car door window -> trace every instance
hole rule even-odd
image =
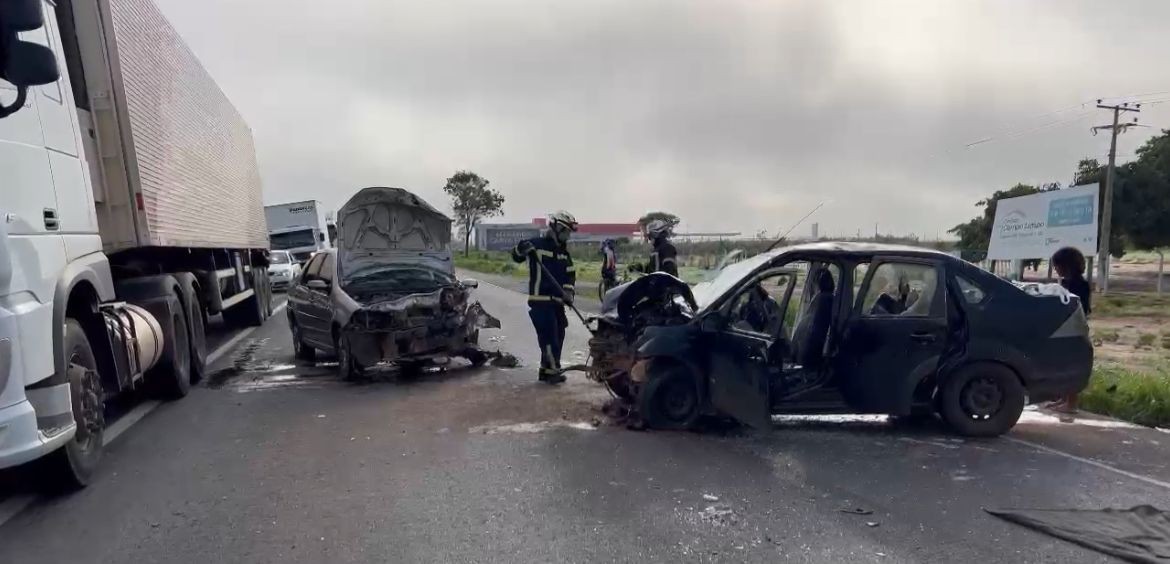
[[[956,276],[955,278],[962,293],[965,302],[973,305],[982,303],[986,297],[986,293],[975,283],[963,276]]]
[[[334,278],[334,269],[335,255],[329,253],[324,256],[324,259],[317,274],[318,279],[322,280],[332,285]]]
[[[798,274],[786,271],[768,274],[742,289],[740,293],[731,301],[728,310],[728,322],[731,329],[738,331],[763,335],[773,338],[779,336],[785,317],[785,308],[790,299]]]
[[[932,264],[890,261],[878,264],[869,277],[866,288],[860,298],[861,315],[869,317],[924,317],[930,315],[934,309],[937,292],[937,270]]]
[[[317,255],[311,259],[305,268],[301,278],[301,282],[304,283],[317,278],[325,255]]]

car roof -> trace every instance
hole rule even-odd
[[[957,261],[958,259],[952,255],[933,249],[903,245],[851,242],[817,242],[798,244],[779,248],[767,253],[772,256],[795,253],[859,256],[872,256],[876,255],[899,256],[939,259]]]

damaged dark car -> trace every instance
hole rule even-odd
[[[337,248],[314,254],[289,293],[288,316],[296,358],[311,361],[319,350],[336,354],[340,374],[348,380],[360,376],[366,368],[388,361],[409,372],[459,355],[480,366],[487,358],[478,346],[480,328],[499,328],[499,321],[484,311],[471,295],[477,281],[456,279],[450,244],[451,220],[411,192],[399,188],[371,187],[361,190],[339,210]]]
[[[1093,350],[1086,321],[1075,295],[1029,291],[944,253],[911,247],[842,243],[817,243],[776,250],[724,267],[713,280],[692,287],[668,274],[655,273],[609,291],[590,344],[589,377],[604,383],[652,428],[691,428],[704,415],[728,416],[757,429],[771,427],[773,414],[878,413],[899,417],[939,416],[953,431],[966,436],[998,436],[1016,424],[1026,403],[1047,401],[1084,389],[1092,369]]]

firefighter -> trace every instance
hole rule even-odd
[[[566,245],[571,233],[577,231],[578,223],[572,215],[564,211],[558,211],[548,215],[548,228],[543,236],[522,241],[511,251],[514,262],[528,261],[529,273],[528,295],[529,314],[535,329],[541,353],[541,365],[539,371],[539,381],[551,384],[558,384],[566,380],[559,364],[567,325],[565,302],[571,304],[575,295],[575,285],[576,273]]]
[[[650,260],[644,268],[645,273],[664,272],[676,277],[678,276],[677,259],[677,250],[669,240],[671,234],[671,224],[665,220],[656,219],[647,223],[644,228],[645,237],[652,245]]]

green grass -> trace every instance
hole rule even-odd
[[[1164,296],[1158,296],[1152,293],[1112,293],[1105,296],[1095,296],[1092,304],[1094,317],[1170,317],[1170,295]]]
[[[1115,329],[1101,329],[1094,332],[1095,340],[1099,339],[1101,341],[1111,343],[1117,342],[1120,338],[1120,333]]]
[[[1156,335],[1149,333],[1143,333],[1138,336],[1136,347],[1152,347],[1156,339]]]
[[[1080,396],[1080,406],[1088,411],[1114,417],[1143,425],[1164,427],[1170,425],[1170,365],[1162,364],[1147,372],[1139,372],[1115,365],[1100,365],[1096,367],[1089,386]]]

